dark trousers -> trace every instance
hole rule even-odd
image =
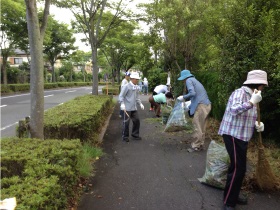
[[[230,158],[230,164],[227,175],[227,179],[224,191],[224,204],[233,207],[236,205],[238,198],[242,185],[243,180],[246,172],[246,161],[248,142],[246,142],[228,135],[223,135],[223,139],[228,153]]]
[[[137,111],[126,111],[129,116],[129,118],[126,114],[125,112],[123,115],[123,123],[122,138],[124,139],[129,137],[129,127],[130,121],[131,119],[133,123],[132,130],[132,136],[137,137],[139,137],[140,122],[139,118],[138,113]]]
[[[160,104],[155,102],[153,96],[150,96],[149,98],[149,102],[150,102],[152,109],[153,107],[156,115],[157,116],[161,115],[160,114],[160,110],[161,106]]]

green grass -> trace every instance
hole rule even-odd
[[[91,174],[93,170],[93,164],[92,164],[95,160],[99,159],[99,157],[103,155],[103,153],[102,149],[89,145],[91,144],[85,143],[83,146],[82,150],[82,154],[78,163],[78,166],[81,176],[85,177],[89,177]]]

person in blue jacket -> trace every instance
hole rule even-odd
[[[188,100],[192,101],[189,107],[189,115],[194,117],[193,118],[194,131],[193,138],[196,139],[192,142],[191,147],[188,151],[190,152],[197,151],[201,150],[203,148],[205,139],[206,126],[207,122],[207,118],[211,110],[211,103],[209,99],[206,91],[204,87],[194,76],[189,70],[182,70],[178,79],[179,80],[184,81],[184,83],[186,83],[187,92],[189,92],[185,95],[180,95],[177,99],[181,101]]]

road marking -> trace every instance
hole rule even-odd
[[[77,90],[72,90],[74,91],[66,91],[65,93],[77,92],[75,91]]]
[[[1,131],[13,126],[19,123],[17,122],[6,126],[2,128],[1,127]]]
[[[48,95],[44,96],[45,98],[48,97],[54,96],[53,93],[52,95]]]
[[[30,95],[30,93],[26,94],[15,95],[3,97],[0,98],[2,99],[9,98],[21,96]]]
[[[0,107],[3,108],[1,107],[6,107],[8,105],[2,105]]]

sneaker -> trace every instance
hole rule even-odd
[[[224,210],[234,210],[236,208],[226,205],[224,205]]]
[[[132,136],[134,140],[141,140],[142,138],[138,136],[139,137],[135,136]]]
[[[201,148],[196,147],[194,148],[190,147],[192,148],[188,148],[187,151],[191,153],[194,152],[202,151],[201,150]]]
[[[129,138],[127,137],[126,137],[122,139],[124,140],[122,141],[129,142]]]
[[[122,118],[122,115],[119,115],[119,118]]]

